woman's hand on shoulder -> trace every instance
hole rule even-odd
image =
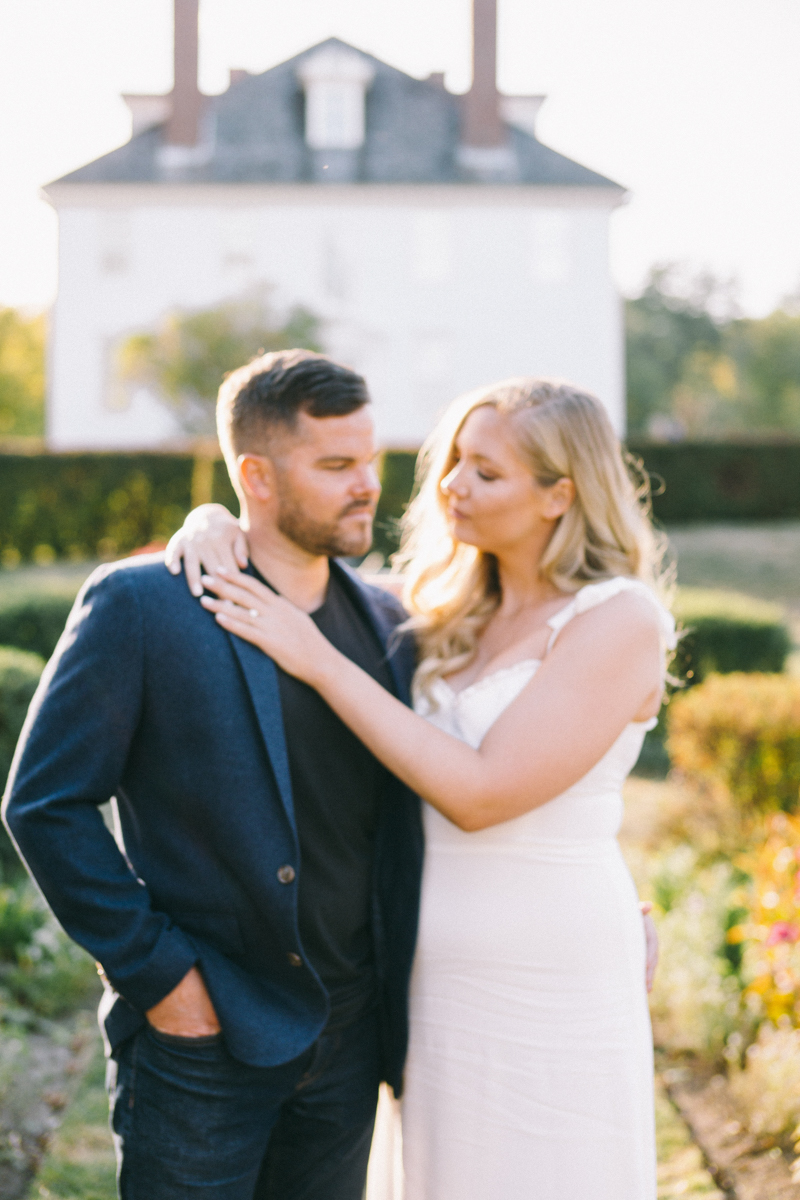
[[[181,528],[170,538],[165,557],[165,564],[173,575],[179,574],[183,563],[187,584],[193,595],[200,597],[204,591],[201,576],[203,569],[209,575],[214,575],[220,568],[232,574],[244,569],[248,563],[248,547],[246,537],[237,520],[224,506],[217,504],[203,504],[190,512]]]
[[[217,622],[228,631],[255,645],[276,662],[285,671],[314,687],[340,654],[319,630],[308,614],[249,575],[219,568],[214,576],[202,576],[202,586],[214,596],[201,595],[201,604],[215,615]]]

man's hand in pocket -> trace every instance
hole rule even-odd
[[[146,1012],[146,1016],[151,1025],[160,1032],[181,1037],[204,1037],[213,1035],[221,1031],[218,1019],[201,974],[196,967],[192,967],[178,985],[156,1005]]]

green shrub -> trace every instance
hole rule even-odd
[[[48,562],[55,558],[89,559],[119,557],[151,542],[166,541],[181,524],[191,505],[193,461],[189,455],[145,454],[70,454],[62,455],[0,455],[0,556],[12,566],[21,561]],[[223,462],[213,464],[213,498],[239,511]]]
[[[764,520],[800,518],[800,442],[696,442],[660,443],[632,437],[627,445],[634,457],[642,460],[653,485],[653,510],[657,519],[664,522]],[[411,493],[416,452],[388,451],[383,457],[384,495],[381,500],[380,519],[387,523],[401,515]],[[377,548],[382,549],[386,534],[378,529]]]
[[[738,593],[679,587],[672,607],[683,633],[670,667],[671,673],[682,682],[677,694],[700,683],[711,673],[725,674],[733,672],[782,672],[791,646],[791,638],[780,607]],[[648,732],[635,770],[638,775],[663,778],[669,770],[670,760],[665,747],[667,707],[662,709],[657,727]]]
[[[691,1053],[711,1061],[718,1060],[727,1040],[741,1020],[741,982],[726,956],[725,928],[736,886],[735,873],[728,862],[703,866],[693,848],[683,844],[649,860],[650,879],[638,880],[643,894],[655,900],[660,944],[660,961],[650,999],[655,1043],[660,1049],[679,1054]]]
[[[783,671],[791,645],[791,638],[780,607],[735,593],[691,588],[680,588],[673,607],[675,615],[685,632],[679,643],[672,667],[673,672],[690,686],[699,683],[711,673],[727,674],[735,671],[771,673]]]
[[[73,602],[70,596],[53,592],[32,590],[26,594],[13,596],[5,601],[0,601],[0,646],[14,647],[40,655],[45,660],[50,657],[63,630]]]
[[[144,544],[166,540],[182,521],[191,504],[193,461],[187,454],[130,454],[0,455],[0,554],[10,563],[65,558],[119,557]],[[784,518],[800,516],[800,442],[768,444],[688,443],[664,444],[632,439],[629,446],[654,479],[654,515],[665,522]],[[387,451],[382,460],[383,492],[376,527],[376,549],[387,555],[396,548],[395,524],[411,495],[416,451]],[[213,498],[237,511],[237,503],[223,462],[213,464]]]
[[[51,917],[26,949],[16,964],[0,964],[0,1008],[4,992],[6,1004],[18,1006],[32,1018],[54,1019],[71,1012],[97,991],[98,979],[95,963],[83,949],[69,939]]]
[[[57,924],[31,882],[24,878],[16,886],[0,888],[0,1009],[10,1010],[15,1021],[27,1022],[36,1017],[55,1018],[71,1010],[97,988],[96,970],[90,956],[67,937]]]
[[[47,921],[47,913],[31,888],[0,887],[0,964],[17,963],[31,945],[36,934]]]
[[[42,658],[35,654],[4,646],[0,650],[0,779],[5,783],[13,754],[28,708],[44,666]]]
[[[795,812],[800,804],[800,679],[780,675],[737,672],[729,675],[714,675],[682,695],[675,695],[669,704],[667,747],[672,763],[685,777],[733,804],[743,814],[779,810]]]
[[[790,1137],[800,1120],[800,1030],[788,1027],[777,1028],[766,1020],[760,1027],[757,1039],[746,1049],[744,1070],[736,1062],[738,1054],[729,1056],[733,1059],[730,1072],[731,1091],[744,1114],[748,1131],[757,1136],[771,1135],[779,1137]],[[733,1049],[738,1051],[739,1039],[733,1041]]]
[[[412,492],[417,454],[413,451],[388,451],[382,454],[380,472],[382,489],[375,520],[374,549],[388,557],[396,551],[399,543],[398,521],[404,512]]]
[[[14,751],[25,717],[44,665],[43,659],[34,654],[13,648],[0,647],[0,788],[4,788]],[[0,879],[19,877],[23,871],[15,850],[4,827],[0,826]]]
[[[653,484],[653,509],[657,520],[667,522],[788,519],[800,517],[800,444],[797,440],[776,442],[694,442],[658,443],[630,437],[628,447],[635,457],[642,459]]]

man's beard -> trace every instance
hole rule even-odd
[[[373,506],[370,502],[354,501],[341,510],[336,519],[328,523],[316,521],[303,507],[294,494],[286,493],[281,496],[277,523],[279,531],[310,555],[330,557],[356,557],[368,553],[372,540],[372,524]],[[370,517],[369,525],[340,527],[340,522],[347,514],[361,510]]]

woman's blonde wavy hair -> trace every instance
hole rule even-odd
[[[480,635],[501,601],[495,556],[455,539],[449,529],[441,483],[456,463],[455,441],[470,412],[488,405],[510,418],[521,451],[538,483],[547,488],[566,476],[575,484],[575,501],[559,520],[540,563],[540,575],[565,593],[574,593],[586,584],[618,576],[636,577],[663,595],[667,577],[659,571],[666,540],[657,535],[651,524],[649,482],[640,465],[624,453],[603,406],[594,396],[566,382],[533,378],[514,378],[468,394],[453,402],[423,447],[418,461],[416,493],[403,519],[401,545],[392,565],[405,574],[404,602],[411,617],[404,627],[415,631],[421,656],[415,682],[416,691],[429,696],[434,679],[464,668],[474,656]]]

